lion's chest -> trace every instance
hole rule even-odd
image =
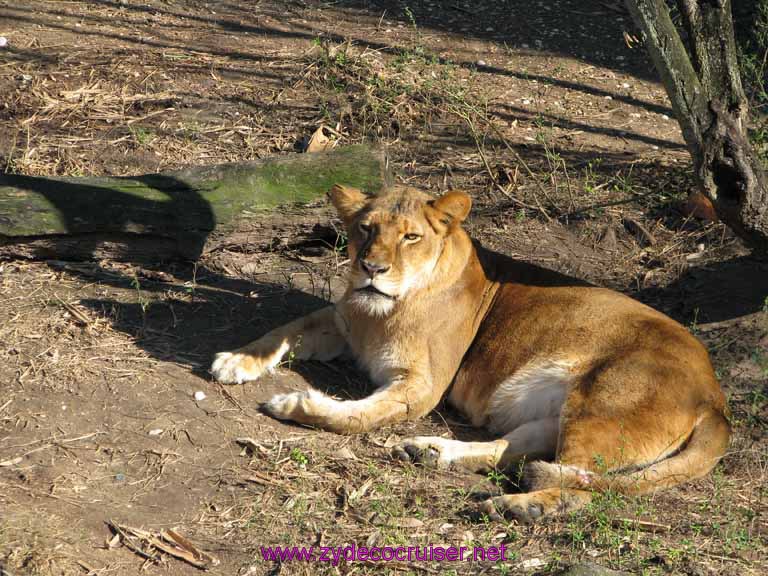
[[[360,363],[368,373],[372,381],[378,386],[382,386],[388,384],[396,377],[403,373],[407,365],[407,361],[402,352],[397,346],[387,343],[383,343],[378,346],[369,344],[362,347],[361,352],[355,355]]]
[[[398,341],[390,338],[383,338],[376,334],[367,334],[360,331],[352,330],[348,336],[347,341],[353,356],[377,386],[382,386],[391,382],[393,378],[402,373],[405,368],[409,366],[410,362],[407,351]]]

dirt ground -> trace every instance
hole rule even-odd
[[[768,569],[766,468],[768,464],[768,265],[759,262],[721,225],[695,219],[682,207],[693,186],[679,128],[623,10],[614,3],[587,0],[472,2],[170,0],[0,1],[0,99],[0,169],[30,175],[123,175],[297,153],[321,124],[340,145],[369,140],[386,147],[400,180],[437,192],[459,186],[472,194],[476,205],[469,226],[474,236],[498,250],[626,292],[680,320],[708,346],[732,408],[735,433],[729,453],[711,476],[689,485],[640,499],[606,495],[585,510],[530,526],[487,522],[472,513],[476,502],[488,493],[511,488],[505,477],[434,471],[392,461],[388,449],[397,438],[421,433],[466,438],[474,434],[460,416],[443,407],[422,422],[397,425],[355,438],[280,424],[259,412],[259,404],[276,392],[314,386],[346,398],[365,395],[370,383],[350,365],[288,362],[272,376],[244,386],[221,387],[206,374],[213,353],[240,345],[328,300],[344,281],[344,254],[328,241],[225,246],[192,263],[0,261],[0,574],[192,574],[199,570],[126,534],[174,529],[220,561],[211,574],[557,574],[581,560],[641,574],[766,574]],[[352,545],[506,545],[513,552],[506,562],[330,564],[263,561],[260,546]],[[302,218],[328,223],[333,217],[325,203],[294,210]]]

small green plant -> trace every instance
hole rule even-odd
[[[407,6],[405,6],[404,9],[405,14],[414,30],[415,31],[417,31],[417,26],[415,17],[413,11]]]
[[[155,138],[155,134],[151,130],[136,126],[131,126],[130,131],[133,138],[137,145],[144,147],[149,145]]]
[[[615,177],[613,186],[614,190],[623,194],[632,195],[636,194],[636,185],[633,178],[632,171],[635,164],[630,164],[629,170],[625,175],[621,172],[617,173]]]
[[[761,348],[756,348],[753,353],[751,358],[753,362],[757,365],[761,372],[764,378],[768,378],[768,354]]]
[[[500,471],[494,469],[487,473],[487,479],[495,485],[501,487],[502,487],[504,483],[509,481],[507,475]]]
[[[349,239],[346,233],[342,231],[337,231],[337,235],[333,249],[337,254],[341,255],[346,253],[349,242]]]
[[[289,454],[289,458],[294,462],[301,468],[305,468],[309,462],[309,458],[299,447],[294,447]]]
[[[131,286],[136,290],[138,303],[140,307],[142,315],[142,323],[145,328],[146,326],[146,314],[149,307],[150,303],[142,289],[140,279],[135,271],[131,280]]]
[[[596,171],[600,166],[602,162],[602,158],[597,158],[587,162],[587,163],[583,170],[584,190],[589,194],[593,194],[597,192],[601,186],[599,184],[599,176]]]
[[[699,331],[698,321],[699,315],[699,309],[697,306],[694,310],[694,316],[690,324],[690,330],[693,335],[698,335]]]

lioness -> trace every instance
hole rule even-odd
[[[437,199],[412,188],[394,187],[371,199],[358,190],[336,184],[329,194],[348,231],[351,268],[347,290],[339,302],[278,328],[239,350],[217,354],[211,372],[220,382],[237,383],[255,379],[276,366],[290,349],[298,359],[331,360],[348,348],[379,387],[370,397],[341,402],[315,390],[276,395],[263,407],[271,416],[342,433],[357,433],[429,413],[447,391],[450,402],[478,426],[485,426],[500,437],[489,442],[465,442],[438,437],[409,437],[393,450],[397,457],[440,467],[461,466],[477,472],[527,462],[522,475],[531,491],[497,497],[483,502],[480,508],[494,518],[502,516],[524,521],[585,505],[596,491],[610,489],[639,494],[706,475],[726,452],[730,432],[725,401],[704,347],[682,326],[662,314],[623,295],[491,252],[474,243],[460,225],[470,212],[471,200],[464,192],[452,191]]]

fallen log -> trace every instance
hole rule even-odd
[[[328,152],[281,156],[252,162],[188,168],[180,171],[129,177],[75,177],[61,178],[0,174],[0,259],[15,258],[73,260],[106,259],[136,262],[153,262],[175,260],[195,260],[209,248],[212,240],[253,226],[262,227],[276,207],[310,203],[320,198],[338,181],[374,193],[381,189],[389,177],[383,151],[360,145],[341,148]]]

